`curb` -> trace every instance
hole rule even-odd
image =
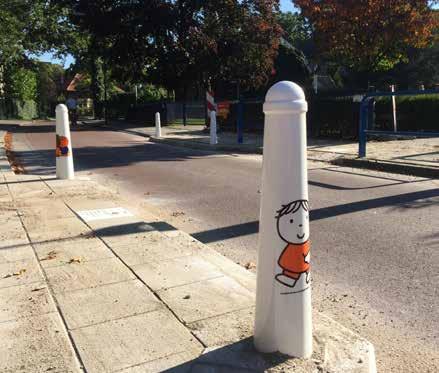
[[[439,178],[439,169],[430,167],[418,166],[411,164],[401,164],[396,162],[392,162],[384,160],[363,158],[352,158],[344,157],[339,154],[327,152],[329,154],[336,154],[338,158],[328,159],[316,159],[308,156],[309,160],[325,162],[333,165],[356,168],[373,170],[398,174],[415,176],[429,178]],[[211,145],[189,140],[177,140],[165,138],[157,138],[151,135],[114,126],[96,123],[91,125],[102,127],[110,128],[114,130],[128,133],[147,138],[152,142],[162,144],[186,148],[203,150],[208,151],[232,152],[240,154],[263,154],[263,148],[243,145],[238,146],[222,145]],[[313,151],[311,149],[309,153]]]
[[[402,164],[394,162],[390,162],[385,160],[362,158],[353,158],[339,157],[329,162],[334,165],[375,170],[379,171],[405,175],[409,175],[428,178],[439,178],[439,168],[426,167],[413,165],[414,164]]]
[[[263,147],[255,147],[243,145],[238,146],[224,145],[214,145],[206,144],[199,142],[188,140],[178,140],[162,138],[157,138],[153,136],[146,135],[144,136],[149,138],[151,142],[183,147],[188,148],[204,150],[211,151],[218,151],[231,152],[243,154],[263,154]]]

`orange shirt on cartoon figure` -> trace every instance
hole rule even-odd
[[[287,245],[279,258],[278,262],[279,266],[283,269],[283,274],[289,277],[294,279],[298,279],[301,273],[309,272],[310,268],[310,264],[305,261],[305,257],[309,254],[310,248],[310,242],[309,240],[302,244],[295,244],[291,243]]]

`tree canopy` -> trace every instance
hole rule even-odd
[[[431,42],[433,30],[437,27],[438,19],[428,0],[331,0],[322,1],[316,0],[294,0],[295,4],[300,8],[302,13],[310,22],[314,29],[314,36],[320,55],[324,58],[334,61],[356,72],[373,72],[389,70],[399,63],[407,60],[409,49],[426,47]]]
[[[67,53],[75,43],[74,29],[67,17],[68,13],[68,9],[55,2],[40,0],[0,0],[0,65],[19,62],[27,57],[25,56],[33,53],[38,54],[47,51],[54,50],[60,54]]]
[[[128,2],[118,2],[107,0],[97,0],[92,2],[84,0],[61,0],[63,4],[71,9],[71,20],[80,28],[90,34],[93,50],[111,64],[112,72],[122,78],[134,81],[141,76],[151,81],[173,89],[189,84],[196,80],[206,82],[221,79],[240,80],[243,85],[255,86],[263,84],[270,76],[279,41],[280,29],[276,21],[278,10],[278,0],[221,0],[201,1],[135,0]]]

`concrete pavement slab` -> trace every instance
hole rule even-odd
[[[110,258],[114,258],[114,255],[111,251],[102,241],[97,238],[80,238],[72,240],[55,240],[39,244],[34,244],[34,247],[41,264],[43,268],[47,268],[62,265],[68,265],[71,260],[75,258],[79,258],[83,262]]]
[[[158,293],[161,298],[184,322],[189,323],[207,318],[221,315],[226,313],[253,306],[254,302],[254,294],[229,277],[219,277],[221,278],[212,279],[159,291]]]
[[[70,208],[76,211],[86,210],[90,210],[102,208],[111,208],[119,206],[118,205],[114,195],[112,198],[95,198],[91,199],[78,197],[65,197],[64,200]]]
[[[0,242],[0,264],[2,263],[18,261],[26,259],[34,259],[34,254],[31,246],[27,244],[16,245],[8,246],[4,246]]]
[[[156,310],[164,306],[144,284],[137,280],[105,285],[93,288],[57,294],[57,300],[61,308],[69,329],[75,329],[90,325],[127,317]]]
[[[31,283],[40,282],[44,280],[35,258],[33,258],[0,264],[0,288],[4,288],[12,286],[22,285]]]
[[[184,352],[170,355],[162,358],[138,365],[117,371],[119,373],[136,373],[157,372],[180,373],[186,373],[191,371],[192,361],[198,359],[199,353],[194,351],[187,351],[189,352]]]
[[[168,260],[150,262],[132,267],[138,276],[154,290],[164,289],[223,276],[223,273],[215,266],[198,256],[186,256],[179,258]]]
[[[35,202],[30,205],[19,208],[20,213],[25,225],[35,223],[39,221],[55,220],[67,218],[72,218],[76,215],[67,207],[63,201],[59,200],[55,200],[50,202],[50,204],[45,201],[41,201],[41,203]]]
[[[110,198],[114,197],[114,193],[108,189],[101,185],[89,180],[86,178],[79,177],[74,180],[58,180],[60,179],[46,181],[47,185],[60,197],[67,199],[67,200],[75,198],[83,198],[87,195],[87,199],[101,199]]]
[[[3,322],[30,316],[40,315],[52,312],[56,312],[56,308],[49,293],[47,286],[44,281],[39,283],[27,284],[14,287],[0,288],[0,297],[1,301],[0,308],[0,323]]]
[[[170,238],[166,238],[161,234],[157,232],[151,232],[150,237],[142,236],[138,241],[134,241],[131,244],[120,241],[117,243],[109,243],[110,246],[124,262],[131,266],[156,261],[167,260],[192,255],[196,255],[200,249],[190,245],[180,245]]]
[[[53,288],[56,293],[96,287],[101,285],[125,281],[132,280],[136,277],[117,259],[113,258],[87,262],[73,263],[66,265],[54,267],[50,267],[45,269],[47,277]]]
[[[1,184],[0,187],[0,197],[9,196],[9,190],[7,186],[8,185]]]
[[[29,224],[25,225],[27,232],[30,237],[32,242],[38,243],[39,242],[60,239],[73,238],[87,235],[91,233],[89,228],[77,218],[63,218],[65,219],[49,220],[37,225],[33,224]]]
[[[224,345],[237,342],[253,335],[254,319],[254,305],[252,307],[231,312],[191,323],[187,325],[191,330],[203,344],[209,347]]]
[[[15,199],[20,199],[25,198],[28,196],[32,196],[36,194],[46,195],[50,196],[52,192],[41,180],[38,179],[30,181],[22,180],[16,182],[12,182],[8,183],[9,190]]]
[[[204,247],[200,252],[200,254],[203,258],[216,266],[224,273],[228,276],[232,278],[247,289],[254,292],[256,291],[256,278],[255,274],[235,263],[230,260],[214,250],[208,247]]]
[[[2,228],[0,232],[0,248],[19,246],[28,244],[29,242],[27,235],[24,229],[15,224],[13,225],[9,225],[10,228],[6,227]]]
[[[178,353],[188,351],[201,352],[202,347],[199,343],[177,319],[168,310],[158,310],[152,312],[82,328],[72,331],[73,337],[84,362],[86,368],[89,373],[109,372],[120,370]]]
[[[74,353],[58,313],[51,313],[43,315],[25,318],[8,322],[0,323],[0,371],[6,373],[28,372],[37,373],[55,372],[58,373],[79,373],[81,370]]]
[[[142,241],[147,241],[154,237],[154,233],[156,230],[150,225],[142,221],[136,220],[134,221],[128,221],[115,226],[114,224],[108,225],[99,225],[95,224],[93,229],[97,235],[109,244],[118,244],[122,243],[126,245],[138,243]]]

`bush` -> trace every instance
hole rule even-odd
[[[0,119],[15,119],[30,120],[38,117],[38,113],[37,102],[33,100],[4,99],[0,100]]]
[[[432,95],[406,96],[396,97],[396,113],[398,131],[439,131],[439,95]],[[392,97],[380,97],[376,99],[375,114],[375,129],[380,130],[393,130]]]
[[[308,101],[308,112],[307,116],[308,132],[308,136],[317,137],[325,137],[348,138],[350,139],[358,137],[359,115],[359,103],[353,102],[352,97],[347,96],[345,97],[324,98],[316,97],[310,97]]]

